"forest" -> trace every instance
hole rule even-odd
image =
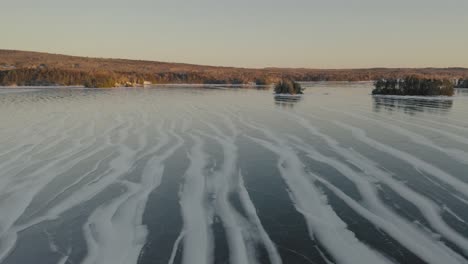
[[[283,79],[289,79],[299,81],[370,81],[382,79],[401,79],[407,76],[414,76],[419,78],[451,80],[461,86],[468,86],[468,69],[464,68],[380,68],[358,69],[316,69],[294,68],[247,68],[221,67],[176,63],[136,60],[80,57],[55,54],[0,49],[0,85],[39,85],[77,85],[91,87],[136,86],[143,85],[144,81],[156,84],[177,83],[220,84],[248,84],[267,85],[276,83]]]

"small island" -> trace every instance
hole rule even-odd
[[[374,89],[372,92],[373,95],[392,95],[415,96],[453,96],[455,87],[454,83],[447,79],[438,79],[420,78],[416,76],[410,76],[403,79],[381,79],[374,82]]]
[[[303,94],[303,89],[299,83],[289,79],[283,79],[276,83],[274,88],[275,94],[275,95],[286,96],[298,96],[302,94]]]

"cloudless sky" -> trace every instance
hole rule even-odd
[[[360,67],[468,67],[468,0],[189,0],[132,0],[0,0],[0,49],[30,50],[83,56],[139,59],[214,65],[253,67],[355,68]]]

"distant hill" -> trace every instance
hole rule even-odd
[[[108,87],[112,82],[121,85],[130,85],[141,84],[145,81],[156,83],[197,83],[242,84],[253,82],[261,84],[274,82],[285,77],[300,81],[366,81],[384,78],[399,78],[410,75],[427,78],[468,79],[468,68],[374,68],[366,69],[323,69],[265,68],[261,69],[207,66],[179,63],[121,59],[93,58],[25,51],[7,50],[0,50],[0,85],[82,85],[99,86],[100,82],[105,82]]]

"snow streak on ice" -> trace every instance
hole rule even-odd
[[[335,101],[320,87],[294,102],[275,102],[270,92],[196,88],[126,89],[108,91],[78,90],[37,90],[0,94],[0,263],[80,263],[91,264],[172,263],[195,264],[218,263],[338,263],[361,264],[412,262],[459,264],[468,262],[468,128],[460,116],[466,116],[467,108],[449,104],[419,102],[418,112],[408,115],[405,102],[381,105],[385,98],[375,101],[373,111],[366,107],[368,87],[350,97],[359,103],[343,100]],[[332,90],[337,97],[350,94],[344,89]],[[454,103],[466,102],[465,97],[456,97]],[[295,240],[296,230],[304,230]],[[441,113],[433,107],[445,107]]]

